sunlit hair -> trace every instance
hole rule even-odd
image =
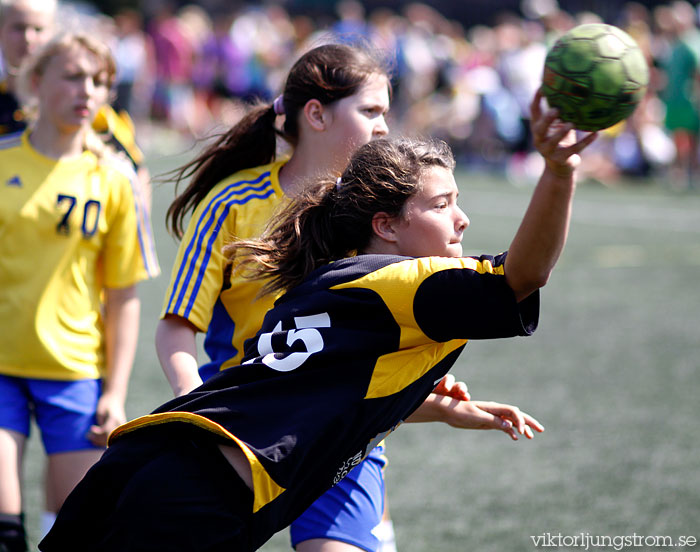
[[[74,52],[84,50],[94,55],[99,61],[104,73],[105,84],[109,90],[114,82],[116,74],[116,63],[107,45],[85,34],[79,33],[63,33],[55,37],[32,54],[22,63],[18,79],[18,93],[28,117],[33,121],[38,116],[41,106],[33,91],[32,81],[36,77],[41,78],[50,62],[54,57],[63,53]],[[93,130],[90,126],[86,133],[85,149],[93,152],[99,156],[103,155],[105,151],[105,144]]]
[[[308,100],[316,99],[324,105],[328,105],[353,95],[375,75],[386,75],[389,87],[388,66],[378,53],[367,48],[342,44],[324,44],[307,51],[296,61],[289,72],[278,104],[284,111],[284,122],[280,131],[276,126],[277,116],[273,102],[255,105],[237,124],[220,137],[195,159],[177,171],[175,180],[177,185],[191,177],[186,189],[172,202],[167,214],[168,224],[175,235],[181,237],[183,233],[184,220],[187,213],[193,211],[215,185],[225,178],[243,169],[268,164],[274,160],[277,152],[277,137],[281,136],[288,143],[295,146],[299,137],[298,119]]]
[[[442,141],[409,139],[375,140],[359,148],[353,156],[339,180],[332,176],[310,184],[276,216],[260,238],[233,242],[224,248],[224,254],[236,264],[236,269],[247,278],[268,278],[262,293],[273,293],[286,290],[299,284],[314,270],[330,262],[363,252],[370,244],[373,237],[372,221],[375,214],[382,212],[394,217],[403,216],[405,203],[420,190],[422,178],[428,169],[439,166],[453,172],[455,165],[454,157],[448,145]]]
[[[2,25],[6,12],[12,8],[23,8],[25,7],[34,10],[40,11],[45,13],[56,12],[58,7],[58,3],[57,0],[0,0],[0,25]]]

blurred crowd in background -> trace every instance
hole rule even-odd
[[[126,109],[136,123],[137,137],[142,143],[153,138],[153,128],[174,129],[181,138],[194,139],[204,138],[235,122],[253,100],[272,101],[282,86],[281,80],[302,50],[328,40],[358,41],[384,52],[392,66],[394,93],[390,115],[391,131],[436,136],[449,142],[463,165],[503,170],[514,183],[527,182],[540,172],[539,157],[533,154],[528,126],[529,101],[540,84],[546,51],[563,32],[578,24],[597,21],[617,25],[636,38],[651,67],[649,93],[629,120],[603,132],[584,160],[583,176],[609,185],[624,177],[662,175],[670,187],[692,189],[698,161],[697,137],[700,132],[698,62],[700,58],[700,36],[697,7],[686,1],[675,1],[650,7],[634,2],[622,3],[615,19],[603,21],[593,12],[570,13],[558,7],[556,0],[523,0],[519,10],[498,14],[490,25],[468,25],[445,17],[426,4],[408,2],[399,9],[367,9],[355,0],[340,0],[333,17],[321,18],[290,14],[281,4],[244,4],[225,10],[206,10],[198,4],[153,3],[149,14],[128,8],[109,17],[96,13],[89,14],[90,25],[111,44],[118,64],[118,83],[114,102],[117,109]],[[64,4],[65,17],[87,17],[85,5]],[[683,108],[672,122],[667,115]]]

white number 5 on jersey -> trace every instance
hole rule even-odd
[[[330,316],[326,313],[293,318],[297,329],[287,331],[286,346],[291,347],[296,341],[302,341],[306,348],[306,352],[296,352],[286,353],[282,351],[275,352],[272,345],[272,334],[283,330],[279,321],[272,332],[260,334],[258,341],[258,351],[262,362],[272,369],[282,372],[288,372],[300,367],[311,355],[322,350],[324,345],[323,339],[320,332],[315,328],[330,327]],[[251,363],[256,359],[252,359],[244,363]]]

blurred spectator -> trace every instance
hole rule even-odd
[[[57,8],[56,0],[28,0],[24,2],[14,2],[4,1],[0,2],[0,57],[3,73],[0,82],[0,135],[23,131],[27,127],[26,115],[22,109],[16,94],[17,79],[22,61],[48,40],[54,31],[54,15]]]
[[[517,109],[509,109],[512,119],[507,140],[513,152],[524,154],[531,150],[529,127],[529,105],[541,82],[541,76],[546,54],[546,49],[543,42],[543,30],[540,25],[515,18],[510,18],[496,27],[496,34],[498,42],[498,62],[497,67],[504,86],[511,96]]]
[[[150,104],[149,98],[153,92],[154,82],[153,74],[155,65],[153,47],[147,35],[143,30],[143,19],[139,11],[131,9],[124,9],[116,14],[114,18],[115,30],[115,44],[113,49],[117,67],[116,96],[113,103],[115,110],[120,111],[124,110],[130,113],[135,120],[142,120],[147,117]]]
[[[197,108],[197,120],[201,121],[202,117],[228,125],[234,124],[236,109],[233,99],[244,96],[246,92],[246,74],[247,62],[245,54],[239,50],[232,38],[230,31],[235,13],[225,13],[214,17],[212,23],[195,54],[192,77]]]
[[[362,4],[356,0],[340,0],[337,5],[336,9],[338,16],[338,21],[334,23],[331,28],[334,33],[343,40],[353,41],[359,39],[362,41],[368,40],[370,33],[369,27],[365,20],[365,10]]]
[[[173,3],[167,0],[160,0],[155,6],[154,14],[147,30],[153,43],[155,62],[155,84],[152,102],[152,116],[157,120],[167,121],[182,133],[192,131],[192,107],[190,81],[193,50],[179,19],[175,15]]]
[[[603,21],[597,12],[568,13],[554,0],[522,0],[519,12],[502,13],[489,27],[450,20],[424,2],[403,3],[400,12],[383,6],[366,13],[369,5],[361,0],[341,0],[324,15],[290,15],[283,3],[230,3],[220,0],[186,6],[175,13],[175,0],[156,0],[147,4],[150,11],[146,34],[137,13],[125,10],[115,16],[115,51],[121,67],[116,101],[138,117],[149,111],[154,120],[179,131],[184,136],[207,136],[215,126],[232,126],[255,99],[271,100],[281,86],[281,78],[300,51],[329,40],[363,40],[386,52],[393,63],[392,127],[403,133],[433,135],[447,140],[461,159],[505,171],[516,182],[538,172],[529,140],[529,101],[540,82],[546,51],[562,33],[583,22]],[[694,8],[688,2],[674,0],[651,11],[639,2],[625,2],[611,21],[631,33],[645,53],[652,69],[648,95],[628,121],[604,132],[597,144],[586,151],[589,177],[612,182],[619,176],[655,174],[673,164],[678,181],[687,182],[696,169],[700,114],[695,90],[700,41]]]
[[[671,132],[676,149],[676,157],[673,164],[672,182],[676,187],[687,188],[691,187],[698,167],[698,134],[700,134],[700,120],[698,88],[698,64],[700,57],[700,35],[696,23],[696,14],[693,6],[684,1],[674,1],[670,7],[670,11],[660,12],[668,16],[664,21],[668,24],[664,31],[669,35],[669,49],[666,56],[660,60],[666,73],[666,82],[661,94],[666,107],[665,126]]]
[[[272,88],[269,78],[271,74],[276,74],[274,70],[281,64],[286,64],[293,53],[287,50],[288,38],[282,33],[287,31],[287,26],[280,26],[276,17],[269,17],[270,9],[274,15],[280,12],[272,7],[265,8],[255,6],[242,11],[232,24],[231,32],[234,43],[245,59],[241,79],[239,98],[249,102],[257,98],[265,100],[271,100],[276,90]]]

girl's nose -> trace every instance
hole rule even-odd
[[[374,134],[380,136],[384,136],[388,134],[389,130],[384,116],[382,115],[379,119],[374,130]]]
[[[466,213],[459,208],[458,209],[458,215],[457,226],[460,231],[464,230],[470,225],[470,221]]]

